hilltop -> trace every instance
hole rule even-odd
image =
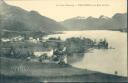
[[[13,6],[12,6],[8,4],[3,1],[1,1],[0,4],[0,30],[4,30],[17,31],[54,31],[63,30],[64,27],[59,23],[54,20],[49,18],[45,16],[40,15],[38,12],[34,11],[27,11],[19,7]]]

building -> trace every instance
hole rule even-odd
[[[53,55],[53,49],[49,49],[41,48],[34,48],[33,53],[34,56],[38,57],[43,56],[52,57]]]
[[[16,42],[24,40],[24,37],[20,36],[15,36],[17,37],[7,38],[1,38],[1,41],[4,42]]]
[[[53,54],[53,49],[48,49],[41,47],[37,47],[39,46],[32,48],[32,57],[28,57],[27,60],[29,61],[36,62],[49,63],[51,62]]]
[[[32,48],[34,50],[32,52],[33,58],[31,57],[27,59],[34,62],[50,63],[56,63],[60,64],[58,63],[63,64],[67,64],[67,56],[65,52],[66,52],[66,48],[65,46],[62,50],[56,49],[54,50],[50,48],[48,49],[41,47],[37,47],[39,46]],[[54,55],[54,52],[58,52],[56,53]],[[55,60],[56,57],[57,60]],[[60,54],[57,54],[58,53]]]
[[[11,38],[11,41],[20,41],[24,40],[24,37],[20,36],[15,37]]]
[[[42,38],[42,42],[46,42],[48,39],[49,38],[43,37]]]
[[[29,42],[33,43],[37,43],[40,42],[39,38],[35,39],[33,37],[29,37]]]
[[[4,42],[9,42],[12,41],[8,38],[1,38],[1,41]]]

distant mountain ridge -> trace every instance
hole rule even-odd
[[[65,26],[66,28],[67,26],[69,30],[89,30],[87,29],[91,30],[89,29],[94,30],[114,30],[127,29],[127,13],[116,13],[116,14],[112,16],[112,18],[107,17],[103,15],[102,15],[98,18],[91,17],[91,16],[86,18],[84,17],[76,17],[62,21],[61,24]]]
[[[121,30],[119,29],[127,30],[127,13],[121,14],[122,13],[118,13],[112,16],[112,18],[111,18],[104,16],[103,15],[98,18],[90,17],[92,16],[85,18],[86,17],[81,17],[79,16],[74,18],[68,19],[59,23],[54,20],[44,16],[40,15],[38,12],[34,11],[27,11],[21,8],[14,6],[9,5],[2,0],[0,2],[0,31],[4,30],[17,31],[56,31],[73,30]]]
[[[15,31],[52,31],[63,30],[64,28],[61,24],[47,17],[41,15],[37,12],[35,11],[30,11],[30,12],[18,7],[9,5],[4,2],[5,1],[0,1],[0,30],[5,29]]]

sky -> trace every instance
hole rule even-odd
[[[97,19],[100,15],[104,15],[110,17],[114,15],[116,13],[126,13],[127,11],[127,0],[6,0],[6,4],[7,3],[11,5],[17,6],[29,11],[34,10],[34,11],[38,11],[41,15],[46,16],[57,21],[63,21],[63,20],[78,16],[86,17],[90,16],[97,17]]]

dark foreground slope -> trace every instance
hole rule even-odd
[[[125,82],[127,81],[128,83],[128,79],[124,77],[117,76],[106,74],[101,73],[87,70],[85,69],[80,69],[73,67],[69,65],[50,64],[46,64],[38,63],[28,62],[19,60],[3,58],[0,58],[1,63],[0,70],[0,79],[1,83],[19,83],[30,82],[34,83],[35,82],[42,82],[46,81],[51,82]]]

